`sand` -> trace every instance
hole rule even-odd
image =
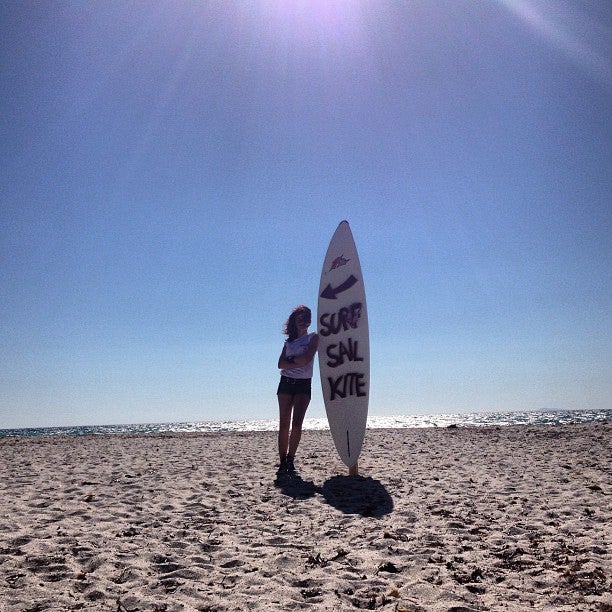
[[[612,422],[587,425],[383,430],[368,430],[360,464],[361,476],[351,478],[336,456],[328,431],[305,431],[296,463],[300,477],[275,479],[275,433],[0,438],[0,609],[9,611],[70,610],[328,610],[449,611],[491,610],[612,611]]]

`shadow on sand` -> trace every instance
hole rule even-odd
[[[389,493],[381,482],[370,477],[352,476],[335,476],[326,481],[320,491],[328,504],[346,514],[358,514],[365,517],[374,517],[379,518],[393,511],[393,501]]]
[[[280,492],[294,499],[307,499],[322,491],[320,487],[316,485],[311,481],[306,481],[297,473],[291,474],[278,474],[273,484],[280,490]]]
[[[313,497],[317,494],[321,494],[327,503],[331,506],[346,514],[357,514],[362,516],[379,518],[393,511],[393,501],[389,493],[381,482],[370,477],[352,476],[336,476],[329,479],[321,487],[310,481],[306,481],[297,473],[290,474],[278,474],[273,484],[283,494],[294,499],[305,500]]]

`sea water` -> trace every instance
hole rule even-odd
[[[463,426],[553,425],[560,425],[584,423],[612,420],[612,409],[590,410],[488,412],[451,414],[411,415],[379,416],[373,415],[368,417],[367,427],[372,429],[391,428],[413,428]],[[203,422],[102,425],[42,428],[0,429],[0,437],[13,436],[86,435],[190,433],[252,432],[257,431],[275,431],[278,426],[277,420],[239,420],[237,421],[213,421]],[[304,424],[304,429],[317,430],[328,429],[327,419],[323,418],[306,418]]]

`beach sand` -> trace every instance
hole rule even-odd
[[[491,610],[612,611],[612,422],[586,425],[424,429],[368,430],[360,464],[361,477],[347,477],[327,431],[305,431],[297,460],[300,478],[275,480],[275,432],[250,433],[16,438],[0,438],[0,609],[5,611],[74,610],[315,610],[462,611]]]

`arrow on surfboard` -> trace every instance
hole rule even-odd
[[[355,276],[351,274],[345,281],[335,288],[328,284],[321,293],[320,297],[328,299],[337,299],[337,295],[349,289],[359,281]]]

